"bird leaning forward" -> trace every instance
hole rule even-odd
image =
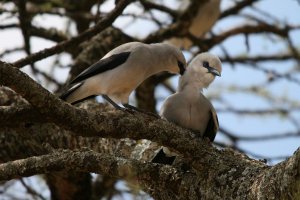
[[[70,82],[73,86],[59,97],[72,105],[94,96],[100,95],[117,109],[124,110],[139,110],[136,108],[128,104],[130,93],[147,78],[157,73],[165,71],[172,73],[178,73],[182,75],[186,68],[186,61],[181,51],[176,47],[172,45],[163,43],[146,44],[138,42],[130,42],[119,46],[107,53],[104,57],[81,73]],[[118,103],[121,103],[125,108],[119,106]]]
[[[164,102],[160,111],[160,114],[163,118],[180,126],[191,130],[199,137],[207,137],[212,143],[214,140],[219,127],[218,119],[214,108],[210,101],[202,94],[203,89],[208,87],[212,83],[216,76],[221,76],[221,62],[218,57],[209,53],[201,53],[194,58],[189,65],[184,75],[180,77],[178,91],[174,94],[168,97]],[[152,161],[161,163],[162,160],[167,160],[157,156]],[[164,152],[159,152],[158,155],[162,156]],[[166,154],[168,150],[165,147],[164,151]]]

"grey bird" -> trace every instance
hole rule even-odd
[[[117,104],[120,103],[128,109],[138,110],[135,107],[128,104],[129,94],[140,84],[147,78],[154,74],[165,71],[172,73],[178,73],[183,74],[186,68],[186,61],[184,56],[178,48],[172,45],[162,43],[148,44],[137,42],[130,42],[119,46],[109,52],[101,59],[78,75],[70,84],[75,84],[70,89],[60,96],[60,98],[70,103],[74,104],[96,95],[100,95],[117,109],[124,109]]]
[[[214,140],[219,127],[218,118],[215,109],[211,103],[202,93],[203,89],[208,87],[212,83],[216,76],[221,76],[222,67],[220,59],[216,56],[209,53],[201,53],[194,58],[188,66],[184,75],[180,77],[178,91],[174,94],[168,97],[164,102],[160,111],[160,114],[163,118],[180,126],[191,130],[199,137],[207,137],[212,143]],[[151,162],[170,164],[170,157],[163,158],[163,153],[171,155],[167,148],[163,148],[163,152],[161,150]]]
[[[220,1],[222,0],[208,0],[208,1],[201,5],[198,10],[196,14],[192,19],[191,23],[188,29],[189,33],[195,37],[198,38],[202,38],[207,32],[211,31],[212,28],[215,23],[218,19],[220,15]],[[192,41],[185,37],[183,38],[175,37],[177,38],[171,38],[168,42],[180,48],[188,49],[193,45]],[[182,5],[179,7],[184,9],[188,8],[188,3],[190,3],[190,1],[183,1]]]

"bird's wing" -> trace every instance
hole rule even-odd
[[[210,117],[209,115],[209,121],[208,121],[206,129],[204,133],[203,137],[208,137],[212,143],[214,141],[216,134],[219,128],[219,124],[217,115],[214,109],[212,108],[209,113]]]
[[[81,73],[75,78],[71,81],[71,84],[77,83],[82,81],[95,75],[102,73],[106,71],[111,70],[126,62],[126,61],[130,55],[131,52],[121,52],[123,53],[114,54],[109,57],[99,60],[99,61],[92,65]]]
[[[71,94],[80,87],[83,83],[78,83],[80,84],[77,84],[72,87],[62,94],[60,96],[61,99],[65,101],[66,101],[66,100],[70,94]]]

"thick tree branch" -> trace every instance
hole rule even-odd
[[[3,63],[0,63],[0,73],[4,75],[0,79],[0,83],[11,87],[22,95],[47,119],[57,124],[70,130],[76,130],[76,133],[85,136],[115,137],[116,138],[128,137],[134,139],[140,139],[145,138],[159,143],[177,150],[183,154],[191,165],[201,174],[201,180],[208,183],[201,186],[200,191],[209,191],[218,196],[233,196],[238,194],[245,194],[245,197],[256,197],[257,190],[261,190],[264,188],[252,188],[253,183],[261,176],[263,176],[269,169],[265,164],[248,158],[231,150],[220,151],[214,148],[206,142],[194,138],[189,132],[162,120],[158,120],[139,115],[130,115],[122,112],[108,113],[89,113],[84,110],[80,110],[62,102],[38,85],[19,70]],[[287,190],[294,195],[295,188],[288,187],[283,190]],[[289,180],[294,181],[298,172],[293,171],[295,177]],[[231,183],[228,189],[228,180],[235,180]],[[292,163],[294,167],[300,163]],[[240,184],[243,179],[243,188]],[[262,182],[259,187],[263,187]],[[254,190],[249,194],[249,190]],[[247,181],[244,180],[247,176]],[[212,187],[215,190],[211,191]],[[280,194],[285,195],[286,193]]]
[[[177,196],[187,197],[190,191],[200,193],[202,197],[208,196],[204,193],[205,183],[203,179],[200,185],[194,183],[196,188],[185,189],[185,181],[196,181],[194,174],[190,172],[186,173],[179,172],[178,170],[170,166],[164,166],[156,164],[131,160],[109,156],[89,151],[74,151],[64,150],[55,152],[51,154],[14,161],[0,165],[0,180],[8,180],[14,178],[28,176],[43,173],[47,173],[64,170],[99,173],[115,177],[128,179],[132,181],[133,176],[141,186],[142,184],[148,192],[158,195],[157,189],[162,188],[164,181],[154,181],[168,179],[168,187],[163,187],[168,190],[169,194],[173,194],[173,198]],[[300,148],[293,156],[286,161],[279,164],[259,174],[256,179],[248,190],[250,194],[246,192],[242,193],[236,192],[237,197],[249,199],[271,198],[275,199],[277,198],[282,199],[295,198],[299,194],[300,174]],[[229,172],[232,176],[236,178],[233,182],[237,181],[241,188],[248,181],[239,182],[239,178],[236,173],[236,169],[233,165]],[[228,185],[229,183],[221,173],[216,181],[221,185],[224,184]],[[218,196],[228,197],[233,195],[223,193]],[[277,188],[281,188],[282,192],[278,193]],[[216,188],[210,188],[210,190],[216,190]],[[222,192],[228,192],[226,189]]]
[[[41,116],[39,112],[38,112],[30,106],[29,105],[27,106],[10,106],[0,107],[0,121],[1,119],[0,126],[3,127],[16,127],[16,128],[21,125],[25,126],[24,125],[23,123],[29,122],[33,123],[32,122],[38,123],[36,122],[46,122],[46,120]]]
[[[193,133],[161,120],[154,119],[137,113],[129,114],[110,109],[95,108],[90,100],[80,105],[82,109],[71,106],[61,101],[38,85],[21,72],[7,64],[0,62],[0,85],[4,84],[12,88],[26,99],[20,101],[14,98],[9,92],[5,96],[0,92],[0,163],[23,158],[27,158],[31,156],[53,156],[62,152],[53,152],[60,148],[73,150],[85,147],[101,154],[96,155],[119,160],[138,162],[143,167],[140,156],[141,148],[134,148],[139,146],[142,142],[129,139],[147,139],[169,147],[180,153],[176,160],[182,158],[188,168],[171,166],[159,166],[159,170],[163,171],[163,167],[167,170],[162,176],[151,176],[138,181],[143,188],[157,199],[198,199],[296,199],[300,194],[299,190],[300,184],[299,150],[289,159],[273,167],[268,167],[265,163],[251,159],[230,149],[218,150],[209,143],[194,137]],[[298,83],[296,75],[297,67],[287,72],[280,73],[258,65],[266,61],[299,61],[299,54],[289,35],[292,31],[299,28],[287,22],[276,21],[277,17],[269,16],[263,10],[260,14],[268,18],[268,25],[254,14],[245,18],[256,24],[239,27],[201,39],[190,37],[193,42],[198,45],[201,51],[205,51],[223,41],[236,35],[245,35],[245,45],[250,52],[252,34],[262,34],[266,31],[268,37],[276,42],[279,36],[280,44],[287,40],[285,53],[272,55],[261,55],[248,58],[231,57],[230,52],[224,51],[225,57],[224,62],[237,63],[245,63],[241,66],[250,67],[265,72],[266,80],[260,87],[253,86],[245,89],[259,95],[258,89],[283,78]],[[194,15],[197,6],[206,1],[191,0],[192,6],[181,17],[179,12],[166,9],[158,4],[152,4],[141,0],[145,9],[157,9],[170,15],[174,22],[168,27],[163,26],[170,22],[158,20],[153,16],[151,12],[132,16],[142,18],[149,15],[161,28],[146,38],[144,42],[158,42],[174,36],[182,37],[188,35],[186,28]],[[84,46],[77,48],[72,48],[80,42],[61,47],[57,52],[65,50],[69,52],[74,51],[74,57],[81,51],[83,56],[78,56],[70,74],[74,75],[100,58],[109,50],[128,40],[121,31],[107,31],[108,38],[102,35],[103,31],[99,36],[100,46],[94,45],[95,40],[90,40],[90,50]],[[80,4],[71,7],[69,3],[52,1],[47,2],[49,11],[54,13],[56,8],[62,16],[78,17],[88,22],[94,19],[90,13],[87,18],[80,10]],[[240,137],[230,132],[227,137],[232,140],[237,145],[239,140],[250,141],[276,139],[287,137],[299,136],[298,130],[297,134],[288,133],[278,136],[273,134],[261,137]],[[240,11],[258,0],[242,0],[233,7],[223,13],[221,18]],[[156,79],[142,86],[140,93],[145,98],[145,90],[152,99]],[[234,114],[255,113],[274,113],[273,110],[228,110]],[[77,173],[89,176],[90,170],[79,172],[71,166],[68,174],[75,174],[68,183],[76,183]],[[87,193],[86,198],[77,196],[80,200],[89,198],[93,192],[82,186],[90,185],[80,182],[76,187],[83,190]],[[52,183],[64,181],[64,171],[50,173],[55,177]],[[292,121],[292,110],[277,110]],[[26,0],[31,4],[38,3],[37,8],[42,8],[46,2],[39,0]],[[16,9],[8,13],[11,17],[19,13]],[[39,32],[43,38],[52,36],[45,32]],[[70,157],[76,152],[80,158],[82,151],[70,152]],[[40,55],[40,58],[33,58],[33,62],[49,55]],[[143,105],[154,109],[155,103]],[[65,39],[56,34],[58,42]],[[272,94],[265,94],[267,99],[271,99]],[[61,199],[66,196],[59,194],[57,199]],[[29,56],[29,61],[25,59],[25,65],[31,62]],[[88,28],[88,23],[80,23],[84,26]],[[65,164],[76,164],[76,160]],[[293,102],[289,98],[285,104]],[[32,36],[31,30],[25,30]],[[294,126],[299,127],[295,119]],[[236,133],[243,132],[237,128]],[[154,152],[151,147],[146,150]],[[28,14],[32,14],[28,6]],[[110,33],[118,33],[117,37]],[[225,135],[227,130],[221,129]],[[129,41],[136,40],[130,37]],[[235,91],[244,88],[238,87]],[[63,11],[68,9],[71,13]],[[87,161],[93,157],[87,157]],[[148,156],[145,160],[151,160]],[[139,174],[131,174],[137,177]],[[59,188],[60,184],[54,184]],[[56,54],[49,51],[51,55]],[[104,1],[100,0],[99,5]]]
[[[91,172],[109,175],[119,177],[127,177],[126,168],[123,164],[127,163],[128,167],[133,169],[137,168],[144,168],[144,163],[140,163],[139,161],[129,160],[114,157],[105,155],[91,151],[80,151],[60,150],[62,151],[57,151],[51,154],[31,157],[14,161],[9,162],[0,165],[0,180],[8,180],[20,177],[26,177],[31,176],[37,174],[43,174],[51,172],[65,170],[87,172]],[[132,174],[133,173],[140,170],[132,170]],[[152,166],[156,166],[151,163],[147,164]]]
[[[158,195],[157,191],[152,190],[158,190],[163,182],[157,181],[158,180],[169,179],[169,189],[172,193],[176,192],[175,188],[179,189],[184,186],[183,173],[172,167],[167,165],[162,165],[117,157],[109,156],[91,151],[77,150],[78,151],[62,150],[47,155],[37,156],[5,163],[0,165],[0,180],[9,180],[14,178],[31,176],[38,174],[45,174],[65,170],[79,172],[92,172],[110,176],[113,177],[126,179],[132,182],[133,181],[145,186],[148,192]],[[188,173],[186,176],[191,177]]]
[[[87,111],[73,107],[69,104],[63,102],[36,83],[22,72],[15,68],[3,63],[0,63],[0,73],[4,75],[0,79],[0,83],[10,87],[20,94],[27,100],[47,119],[51,122],[53,122],[60,126],[69,130],[76,130],[77,133],[83,136],[95,136],[115,138],[123,138],[128,137],[134,139],[146,139],[153,140],[165,145],[169,145],[174,148],[175,146],[179,151],[186,152],[191,158],[191,154],[197,148],[199,140],[194,138],[194,136],[188,131],[168,123],[163,120],[159,120],[139,115],[131,115],[127,113],[120,112],[110,113],[88,113]],[[198,152],[199,154],[194,153],[199,159],[202,153]],[[174,135],[178,135],[178,137],[170,140]],[[187,147],[186,143],[191,143],[191,145]],[[118,130],[124,130],[124,132],[118,132]],[[174,130],[170,132],[165,130]]]

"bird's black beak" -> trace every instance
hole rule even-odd
[[[183,63],[179,61],[178,62],[178,66],[180,75],[183,75],[185,71],[185,67]]]
[[[208,69],[208,72],[211,73],[216,76],[220,76],[221,78],[221,74],[215,69],[211,67],[211,68]]]
[[[185,68],[183,67],[184,68],[180,68],[180,75],[183,75],[185,71]]]

